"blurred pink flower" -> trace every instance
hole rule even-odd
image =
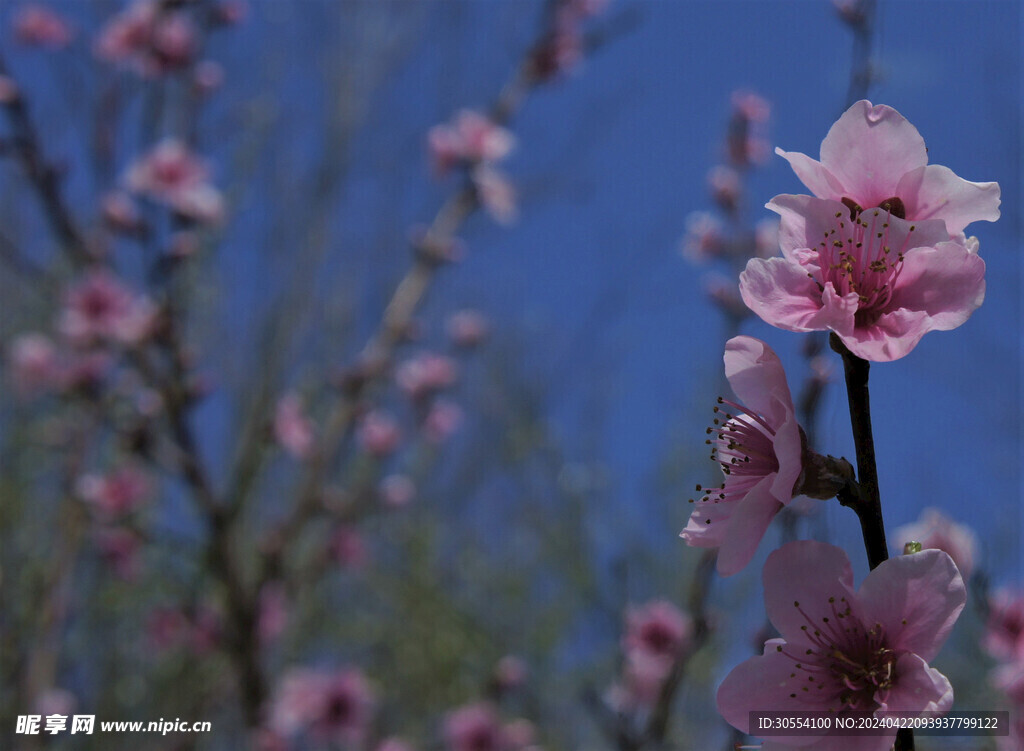
[[[101,30],[95,41],[95,52],[98,57],[109,62],[127,63],[134,61],[138,64],[147,51],[152,39],[153,26],[160,11],[158,3],[154,0],[136,0],[125,9],[111,18]]]
[[[224,211],[223,199],[220,193],[209,181],[209,169],[182,141],[167,137],[127,169],[124,178],[125,185],[131,190],[168,206],[181,215],[202,223],[218,223],[223,219]]]
[[[1024,659],[1024,593],[1003,589],[994,593],[989,599],[989,616],[983,641],[983,646],[996,659],[1013,660]]]
[[[850,107],[832,127],[821,145],[821,162],[802,154],[776,149],[776,153],[789,161],[796,174],[816,197],[842,202],[850,213],[887,205],[893,216],[912,221],[941,220],[950,236],[958,236],[971,221],[994,221],[999,218],[1000,190],[998,183],[973,183],[958,177],[947,167],[928,164],[927,148],[917,129],[893,108],[861,100]]]
[[[729,122],[726,143],[727,154],[731,163],[740,168],[747,168],[756,163],[760,163],[766,160],[768,155],[768,144],[763,135],[763,131],[770,116],[770,103],[758,94],[748,91],[737,91],[732,94],[732,114]]]
[[[748,307],[770,325],[793,331],[833,330],[854,354],[871,361],[890,361],[906,356],[929,330],[951,330],[964,323],[985,298],[985,261],[958,242],[950,241],[945,225],[939,220],[907,221],[879,208],[867,209],[851,220],[849,208],[836,201],[793,195],[778,195],[767,206],[781,215],[780,240],[783,258],[751,259],[740,277],[741,294]]]
[[[257,622],[257,633],[260,644],[266,646],[277,640],[284,632],[288,624],[290,607],[288,598],[284,586],[279,582],[269,582],[261,588],[259,596],[259,610]]]
[[[365,565],[368,559],[368,551],[364,540],[354,526],[342,524],[334,530],[330,540],[329,547],[331,558],[344,568],[359,568]]]
[[[406,506],[414,499],[416,492],[416,487],[413,481],[405,475],[399,474],[392,474],[383,478],[378,489],[383,504],[389,508],[395,509]]]
[[[88,474],[79,479],[77,485],[77,493],[93,510],[98,515],[107,521],[134,512],[151,494],[153,489],[149,476],[141,470],[131,465],[127,465],[118,468],[104,475]]]
[[[497,170],[486,165],[480,165],[473,169],[472,177],[480,203],[493,219],[501,224],[512,224],[517,218],[518,214],[516,190],[510,180],[503,174]]]
[[[107,270],[93,270],[66,290],[57,327],[64,336],[76,345],[88,345],[106,341],[114,341],[134,345],[149,335],[155,318],[155,308],[148,298],[137,295]]]
[[[757,734],[750,724],[749,711],[830,712],[841,716],[854,712],[947,712],[953,704],[953,690],[947,678],[927,664],[937,655],[964,606],[967,596],[961,576],[947,554],[934,550],[896,557],[881,563],[855,591],[849,560],[842,549],[813,540],[787,543],[769,556],[762,573],[768,618],[782,636],[765,642],[764,653],[737,666],[724,680],[717,693],[718,709],[729,723],[745,733]],[[798,746],[816,751],[888,751],[896,733],[887,736],[771,737],[772,747]]]
[[[488,336],[490,326],[487,318],[479,311],[467,309],[456,312],[449,317],[446,326],[448,334],[454,345],[458,347],[469,348],[477,346]]]
[[[360,418],[357,430],[357,436],[360,444],[366,452],[376,457],[384,457],[394,452],[398,447],[402,438],[401,430],[395,419],[385,412],[378,410],[372,410]]]
[[[499,660],[494,670],[494,681],[497,688],[501,691],[509,691],[517,689],[525,685],[528,674],[528,668],[522,659],[513,655],[506,655]]]
[[[273,427],[275,439],[285,450],[295,458],[302,459],[307,458],[313,450],[315,443],[315,435],[312,422],[305,416],[300,399],[295,393],[289,392],[280,398],[276,407]]]
[[[428,145],[435,169],[438,174],[443,174],[458,164],[495,163],[504,159],[515,145],[514,136],[508,131],[495,123],[487,116],[477,111],[465,109],[457,113],[451,123],[434,126],[428,133]]]
[[[448,400],[439,399],[432,403],[423,422],[423,434],[427,441],[434,444],[442,443],[454,433],[461,425],[464,415],[460,406]]]
[[[95,41],[94,50],[97,57],[106,61],[126,65],[142,76],[160,75],[183,67],[191,62],[198,47],[197,32],[192,22],[186,14],[164,7],[154,0],[136,0],[125,9],[111,18],[101,30]]]
[[[722,257],[727,249],[727,241],[725,237],[725,228],[721,221],[712,214],[705,211],[697,211],[688,215],[686,219],[686,232],[681,244],[681,251],[683,256],[694,263],[703,263]]]
[[[95,531],[94,540],[100,556],[106,564],[110,566],[118,577],[126,581],[133,581],[137,578],[139,571],[139,550],[141,546],[139,538],[133,533],[121,527],[100,527]]]
[[[719,488],[709,489],[697,504],[681,536],[690,546],[719,548],[717,567],[722,576],[734,575],[749,562],[772,519],[793,497],[795,485],[802,471],[802,439],[782,364],[767,344],[751,337],[741,336],[727,341],[724,359],[726,376],[737,397],[747,405],[720,399],[721,403],[736,410],[736,415],[726,414],[724,422],[715,419],[715,427],[707,430],[718,434],[713,444],[712,455],[721,466],[726,479]]]
[[[217,90],[223,85],[225,77],[224,67],[215,61],[205,60],[196,64],[194,75],[194,84],[197,90],[203,94],[209,94]]]
[[[709,171],[707,178],[713,200],[723,209],[728,212],[736,211],[742,194],[742,183],[739,173],[733,168],[719,164]]]
[[[624,688],[631,702],[649,705],[656,701],[662,686],[677,660],[688,647],[693,633],[693,624],[691,619],[670,602],[663,600],[654,600],[638,608],[631,608],[627,613],[627,628],[622,644],[624,659]]]
[[[399,387],[411,400],[421,400],[453,385],[458,380],[458,368],[456,362],[450,357],[429,352],[422,352],[400,363],[396,368],[395,379]]]
[[[25,44],[55,49],[64,48],[70,43],[74,35],[71,28],[64,18],[49,8],[39,4],[32,3],[21,7],[17,12],[14,19],[14,29],[17,40]]]
[[[286,736],[307,733],[318,740],[337,743],[360,743],[366,735],[373,710],[373,697],[365,677],[357,669],[345,668],[332,672],[301,668],[289,670],[284,676],[275,693],[270,712],[270,728]]]
[[[1011,661],[998,666],[991,672],[991,679],[992,685],[1002,692],[1019,707],[1024,706],[1024,660]]]
[[[923,509],[919,521],[897,528],[891,537],[901,553],[903,544],[911,541],[920,542],[923,549],[939,549],[950,555],[965,579],[969,579],[973,570],[974,562],[978,547],[977,537],[969,527],[956,523],[936,508]]]
[[[44,393],[56,385],[60,373],[56,347],[48,337],[38,333],[27,333],[15,338],[8,350],[8,358],[14,390],[19,396],[28,397]]]
[[[480,702],[473,704],[469,704],[452,711],[445,719],[444,732],[447,748],[451,751],[502,751],[507,745],[503,732],[501,722],[495,709],[490,703]]]

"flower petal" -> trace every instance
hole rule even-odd
[[[779,465],[771,490],[774,497],[785,505],[793,498],[793,489],[803,469],[802,462],[803,448],[799,425],[795,415],[791,412],[789,417],[777,430],[773,445]]]
[[[943,674],[931,667],[918,654],[904,653],[897,661],[894,667],[896,679],[881,703],[878,712],[947,712],[952,707],[954,696],[953,689],[949,681]]]
[[[977,183],[964,180],[947,167],[939,165],[928,165],[910,171],[900,179],[896,193],[904,201],[907,219],[943,219],[950,235],[954,236],[963,231],[966,226],[975,221],[996,221],[1000,215],[1000,187],[996,182]]]
[[[858,300],[856,293],[839,296],[831,283],[826,284],[824,292],[820,290],[814,280],[808,277],[806,270],[797,264],[782,258],[761,259],[755,258],[749,260],[745,269],[740,276],[740,291],[745,304],[767,323],[782,329],[801,332],[831,329],[841,333],[852,331]]]
[[[845,186],[846,195],[865,207],[878,205],[887,198],[896,195],[897,186],[905,173],[927,164],[928,158],[924,141],[915,127],[894,109],[885,105],[873,105],[868,100],[861,100],[852,105],[831,128],[821,146],[821,164]]]
[[[793,413],[794,407],[783,367],[778,357],[770,347],[762,341],[748,336],[736,336],[726,343],[724,356],[725,374],[734,393],[743,404],[765,417],[774,428],[785,422]]]
[[[909,555],[902,555],[884,562],[868,575],[858,591],[865,625],[881,624],[887,635],[890,648],[912,652],[926,661],[931,660],[938,652],[965,604],[966,592],[963,580],[953,561],[945,552],[932,549]]]
[[[788,161],[797,176],[814,195],[820,198],[827,198],[839,200],[844,196],[843,184],[821,163],[802,153],[784,151],[780,148],[776,148],[775,153]]]
[[[848,557],[842,549],[835,546],[814,541],[798,541],[786,544],[772,553],[766,561],[763,572],[766,611],[769,619],[788,643],[802,647],[811,644],[803,627],[813,627],[821,623],[823,618],[834,618],[836,610],[843,611],[847,605],[856,608],[852,571]]]
[[[956,242],[942,242],[933,247],[917,248],[905,253],[902,270],[895,285],[889,307],[893,309],[904,308],[914,311],[922,311],[928,315],[931,329],[950,330],[962,325],[985,299],[985,261]]]
[[[932,327],[928,314],[918,311],[912,311],[903,308],[881,315],[872,325],[859,328],[839,335],[845,345],[857,356],[873,362],[889,362],[906,356]]]
[[[773,518],[784,505],[772,495],[771,490],[774,475],[769,475],[751,488],[743,499],[735,504],[727,527],[719,551],[717,562],[717,570],[721,576],[730,576],[742,570],[750,561]]]

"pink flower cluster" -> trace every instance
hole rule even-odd
[[[192,62],[198,49],[198,35],[194,24],[186,12],[170,8],[168,4],[153,0],[136,0],[108,21],[95,40],[94,49],[96,56],[106,61],[123,65],[146,77],[161,75],[184,67]]]
[[[964,323],[985,298],[985,265],[977,253],[978,241],[966,238],[962,230],[974,220],[993,221],[999,217],[1000,187],[995,183],[968,183],[943,166],[929,165],[926,145],[916,129],[893,108],[861,101],[853,105],[832,127],[822,144],[820,162],[801,154],[778,150],[814,195],[779,195],[767,205],[781,217],[780,242],[782,258],[750,259],[739,281],[744,302],[767,323],[791,331],[833,330],[855,355],[873,361],[891,361],[907,355],[928,331],[953,329]]]
[[[657,700],[664,684],[679,660],[685,656],[693,637],[693,623],[691,618],[668,600],[653,600],[640,607],[629,608],[626,615],[626,631],[622,640],[623,667],[621,684],[614,688],[611,696],[613,705],[620,711],[652,707]]]
[[[296,667],[284,675],[275,694],[270,711],[269,728],[285,738],[306,735],[320,743],[347,744],[359,743],[365,738],[372,718],[374,699],[367,680],[360,671],[350,668],[328,671]]]
[[[67,47],[74,38],[74,33],[71,27],[64,18],[49,8],[43,5],[32,3],[20,8],[14,17],[14,29],[16,37],[23,44],[55,50]]]
[[[210,183],[208,167],[181,141],[168,137],[156,145],[153,149],[130,166],[124,176],[124,182],[129,190],[169,207],[179,215],[203,224],[216,224],[224,219],[224,202],[220,191]]]
[[[445,745],[448,751],[541,751],[536,744],[536,731],[532,723],[522,719],[504,722],[500,716],[496,707],[490,702],[483,701],[462,706],[450,712],[444,720],[444,733]]]

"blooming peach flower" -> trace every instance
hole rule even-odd
[[[295,458],[302,459],[308,457],[313,450],[315,438],[312,422],[304,415],[299,397],[293,393],[288,393],[281,397],[277,404],[273,426],[275,440],[290,454]]]
[[[996,659],[1024,659],[1024,593],[1003,589],[992,594],[989,603],[989,617],[983,642],[985,649]]]
[[[377,457],[384,457],[394,452],[402,440],[402,433],[398,424],[392,416],[380,410],[373,410],[364,415],[358,424],[357,435],[360,445],[370,454]]]
[[[637,608],[631,608],[627,613],[627,628],[622,644],[625,661],[625,687],[633,701],[649,704],[656,700],[662,685],[670,673],[676,661],[685,650],[693,635],[693,624],[691,619],[670,602],[663,600],[656,600]]]
[[[466,309],[456,312],[449,317],[446,325],[447,333],[456,347],[469,348],[478,346],[486,337],[489,332],[489,322],[483,314],[475,310]]]
[[[855,355],[871,361],[891,361],[907,355],[929,330],[952,330],[965,322],[985,298],[985,262],[962,243],[950,241],[945,225],[936,219],[911,222],[881,208],[866,209],[851,219],[849,208],[838,201],[793,195],[777,195],[767,206],[781,215],[780,240],[783,258],[751,259],[740,276],[740,290],[746,304],[768,324],[791,331],[832,330]]]
[[[175,211],[198,222],[215,223],[222,219],[224,212],[223,199],[219,191],[209,183],[209,168],[181,140],[166,138],[128,168],[123,180],[129,189],[171,207]]]
[[[741,335],[727,341],[724,358],[726,376],[737,397],[747,405],[719,399],[721,403],[735,410],[737,415],[726,414],[724,421],[715,420],[715,426],[707,431],[718,433],[711,454],[721,466],[726,478],[719,488],[709,489],[697,504],[681,536],[690,546],[719,548],[717,569],[724,576],[735,574],[749,562],[772,519],[791,500],[802,469],[802,440],[785,374],[777,355],[763,341]]]
[[[404,361],[396,367],[395,379],[399,387],[413,400],[421,400],[453,385],[458,377],[458,368],[456,362],[450,357],[428,352],[424,352]]]
[[[137,468],[130,466],[123,466],[105,475],[88,474],[82,477],[77,484],[77,491],[80,497],[90,505],[96,513],[108,520],[131,513],[152,493],[152,487],[149,476]]]
[[[30,4],[22,7],[17,13],[14,20],[14,29],[17,39],[24,44],[37,46],[53,49],[60,49],[67,46],[71,41],[74,35],[71,28],[64,18],[45,6],[34,4]]]
[[[434,444],[440,444],[457,431],[464,418],[463,411],[458,404],[444,399],[438,399],[431,405],[422,425],[423,434],[427,441]]]
[[[331,672],[300,668],[289,671],[283,678],[274,698],[270,715],[270,728],[286,736],[307,732],[314,738],[337,743],[357,743],[365,737],[371,718],[373,699],[368,683],[362,673],[354,669],[343,669]]]
[[[741,731],[757,735],[750,723],[749,711],[856,713],[903,712],[947,712],[953,704],[953,689],[945,676],[929,666],[949,634],[966,601],[965,585],[951,558],[942,551],[929,550],[890,559],[880,564],[855,591],[849,559],[840,548],[811,540],[788,543],[770,555],[762,572],[768,618],[782,636],[765,642],[764,653],[737,666],[722,683],[717,694],[718,709],[727,721]],[[894,729],[890,736],[771,737],[764,750],[798,746],[816,751],[888,751],[896,734]]]
[[[683,256],[692,262],[702,263],[724,256],[728,249],[728,241],[725,236],[725,228],[722,222],[709,212],[699,210],[688,215],[686,219],[686,233],[681,243],[680,249]]]
[[[193,23],[186,14],[163,8],[154,0],[136,0],[124,10],[111,18],[101,30],[95,42],[94,50],[97,57],[107,61],[128,66],[141,76],[153,76],[179,69],[191,62],[198,47],[197,32]]]
[[[969,223],[980,220],[993,221],[999,218],[1000,188],[996,182],[976,183],[961,179],[947,167],[929,164],[925,144],[917,129],[893,108],[861,100],[852,105],[832,127],[821,145],[820,162],[803,154],[776,149],[776,153],[789,161],[796,174],[816,197],[843,202],[850,211],[887,206],[893,215],[901,219],[917,221],[932,219],[943,221],[950,236],[958,236]]]
[[[485,702],[463,706],[451,712],[445,720],[444,729],[445,740],[449,751],[500,751],[507,746],[500,720],[493,706]]]
[[[435,169],[440,175],[461,163],[495,163],[505,158],[515,145],[514,136],[508,131],[495,123],[487,116],[477,111],[464,109],[457,114],[451,123],[434,126],[428,133],[428,144]]]
[[[901,548],[905,542],[920,542],[923,549],[937,549],[942,550],[951,556],[965,579],[969,579],[972,572],[978,547],[977,537],[969,527],[956,523],[936,508],[923,509],[919,521],[900,527],[891,535],[891,539]]]
[[[106,341],[117,341],[128,344],[136,343],[148,335],[156,313],[153,304],[143,296],[138,296],[107,270],[95,270],[68,289],[64,297],[63,309],[58,322],[58,328],[73,344],[86,345]]]

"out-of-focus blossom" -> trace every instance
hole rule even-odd
[[[627,626],[622,645],[624,657],[624,688],[628,693],[631,702],[648,705],[656,700],[664,682],[670,673],[676,661],[686,649],[692,637],[693,627],[692,620],[671,603],[663,600],[656,600],[628,611],[626,621]]]
[[[486,211],[498,222],[505,225],[513,223],[518,217],[517,198],[515,188],[510,180],[499,171],[486,165],[482,164],[473,169],[472,176],[478,198]]]
[[[99,527],[94,534],[95,544],[100,556],[106,564],[110,566],[118,577],[126,581],[133,581],[138,577],[140,563],[139,559],[140,541],[137,535],[121,527]]]
[[[733,94],[732,101],[733,108],[728,127],[726,149],[730,162],[738,168],[747,168],[754,164],[764,162],[768,155],[769,148],[763,132],[770,115],[770,104],[758,94],[748,91],[738,91]]]
[[[55,386],[60,374],[57,350],[52,341],[41,333],[28,333],[16,337],[9,348],[8,357],[14,389],[21,397],[29,397],[44,393]]]
[[[371,410],[358,421],[357,436],[360,444],[367,453],[377,457],[384,457],[394,452],[398,447],[402,438],[402,432],[396,420],[385,412],[378,410]]]
[[[209,94],[220,88],[223,84],[225,77],[224,67],[215,61],[205,60],[198,63],[195,68],[194,75],[194,83],[198,91],[203,94]]]
[[[469,109],[459,111],[451,123],[434,126],[428,133],[428,145],[434,168],[438,174],[443,174],[460,164],[495,163],[504,159],[515,145],[514,136],[482,113]]]
[[[503,751],[506,747],[506,741],[500,719],[494,707],[485,701],[464,706],[452,711],[446,718],[444,725],[444,735],[448,751]]]
[[[97,514],[108,521],[135,511],[152,494],[152,486],[149,476],[141,470],[131,465],[126,465],[104,475],[88,474],[79,479],[77,486],[77,493]]]
[[[0,105],[9,105],[15,102],[20,97],[20,91],[16,83],[11,77],[4,75],[0,75]]]
[[[727,245],[724,224],[711,213],[704,211],[690,213],[686,220],[686,231],[681,244],[681,253],[689,260],[696,263],[702,263],[722,257],[726,253]]]
[[[20,43],[52,49],[60,49],[65,47],[73,40],[74,34],[69,24],[58,14],[48,7],[33,3],[21,7],[16,14],[14,20],[14,29],[16,37]]]
[[[329,544],[329,549],[332,559],[345,568],[359,568],[365,565],[368,559],[368,553],[365,541],[356,529],[350,525],[339,525],[332,534]]]
[[[992,672],[991,677],[992,684],[1009,698],[1013,702],[1020,707],[1024,706],[1024,661],[1018,660],[997,666]]]
[[[930,550],[885,560],[869,574],[858,590],[854,590],[852,570],[846,554],[842,549],[812,540],[787,543],[768,557],[762,574],[768,618],[782,636],[765,642],[764,653],[737,666],[722,683],[717,694],[718,709],[727,721],[742,732],[757,734],[750,721],[751,711],[805,712],[818,711],[844,715],[893,711],[916,713],[947,712],[953,704],[953,690],[947,678],[928,664],[939,652],[966,602],[966,589],[952,559],[942,551]],[[772,747],[796,746],[817,751],[888,751],[896,734],[895,728],[886,736],[838,736],[831,732],[821,737],[771,737]]]
[[[898,528],[892,535],[893,541],[902,549],[903,543],[912,541],[921,543],[923,549],[939,549],[949,554],[956,564],[965,579],[969,579],[973,570],[978,544],[977,537],[969,527],[956,523],[936,508],[923,509],[919,521]]]
[[[450,357],[430,352],[422,352],[400,363],[396,368],[395,379],[399,387],[411,400],[418,401],[431,396],[453,385],[458,379],[458,368],[456,362]]]
[[[343,744],[361,742],[367,733],[373,710],[373,697],[365,677],[357,669],[345,668],[332,672],[298,668],[291,670],[284,675],[274,697],[270,713],[270,728],[287,737],[307,733],[317,740]]]
[[[389,508],[395,509],[405,507],[415,498],[416,490],[415,484],[408,476],[400,474],[393,474],[385,477],[381,480],[378,490],[383,504]]]
[[[506,655],[499,660],[494,670],[494,683],[501,692],[515,690],[525,685],[528,674],[527,666],[522,659],[514,655]]]
[[[727,341],[724,359],[727,379],[741,403],[718,400],[737,414],[726,414],[724,421],[715,420],[716,426],[707,430],[718,435],[713,444],[713,455],[726,477],[721,487],[709,489],[697,504],[681,536],[690,546],[719,548],[717,569],[724,576],[735,574],[749,562],[772,519],[792,498],[803,469],[801,434],[782,364],[768,345],[752,337],[740,336]]]
[[[136,294],[107,270],[97,270],[89,273],[66,290],[57,328],[68,340],[77,345],[87,345],[104,342],[138,343],[150,335],[156,314],[155,307],[147,297]]]
[[[94,50],[98,57],[109,62],[126,65],[142,76],[154,76],[180,69],[192,61],[198,46],[197,31],[187,14],[166,8],[154,0],[136,0],[132,4],[110,19],[100,32],[95,42]]]
[[[224,0],[216,7],[217,15],[220,22],[227,25],[234,25],[244,22],[248,16],[249,10],[248,3],[243,0]]]
[[[1024,659],[1024,593],[1004,589],[996,592],[989,599],[989,616],[983,641],[983,646],[996,659],[1013,660]]]
[[[713,200],[725,211],[732,212],[737,209],[742,193],[742,183],[739,173],[733,168],[719,164],[710,170],[707,179]]]
[[[456,403],[444,399],[440,399],[432,403],[422,425],[423,434],[427,441],[434,444],[442,443],[458,429],[463,420],[463,411]]]
[[[976,183],[961,179],[947,167],[928,164],[927,148],[917,129],[893,108],[861,100],[850,107],[830,129],[821,146],[820,163],[804,154],[776,149],[776,153],[788,161],[799,178],[816,197],[841,202],[850,219],[869,209],[880,207],[898,218],[920,223],[924,220],[941,220],[951,237],[958,238],[967,225],[975,221],[994,221],[999,218],[1000,188],[996,182]]]
[[[490,327],[488,320],[483,314],[475,310],[467,309],[456,312],[449,317],[446,326],[447,332],[453,344],[458,347],[469,348],[477,346],[487,337]]]
[[[222,194],[209,181],[209,169],[182,141],[168,137],[129,167],[124,177],[125,184],[131,190],[168,206],[181,215],[202,223],[218,223],[223,219],[224,207]]]
[[[289,454],[298,459],[307,458],[311,453],[315,444],[315,435],[312,422],[305,415],[298,395],[291,393],[287,393],[279,399],[276,407],[273,427],[275,439]]]
[[[891,361],[907,355],[929,330],[952,330],[965,322],[985,298],[985,262],[961,243],[950,241],[945,224],[937,219],[908,221],[880,208],[867,209],[851,220],[849,207],[837,201],[794,195],[779,195],[767,206],[781,215],[780,238],[782,257],[750,260],[740,278],[741,293],[749,308],[770,325],[793,331],[833,330],[854,355],[873,361]]]
[[[261,588],[259,598],[259,607],[257,623],[257,633],[260,643],[265,646],[271,644],[283,634],[288,624],[290,608],[288,598],[283,585],[278,582],[270,582]]]

